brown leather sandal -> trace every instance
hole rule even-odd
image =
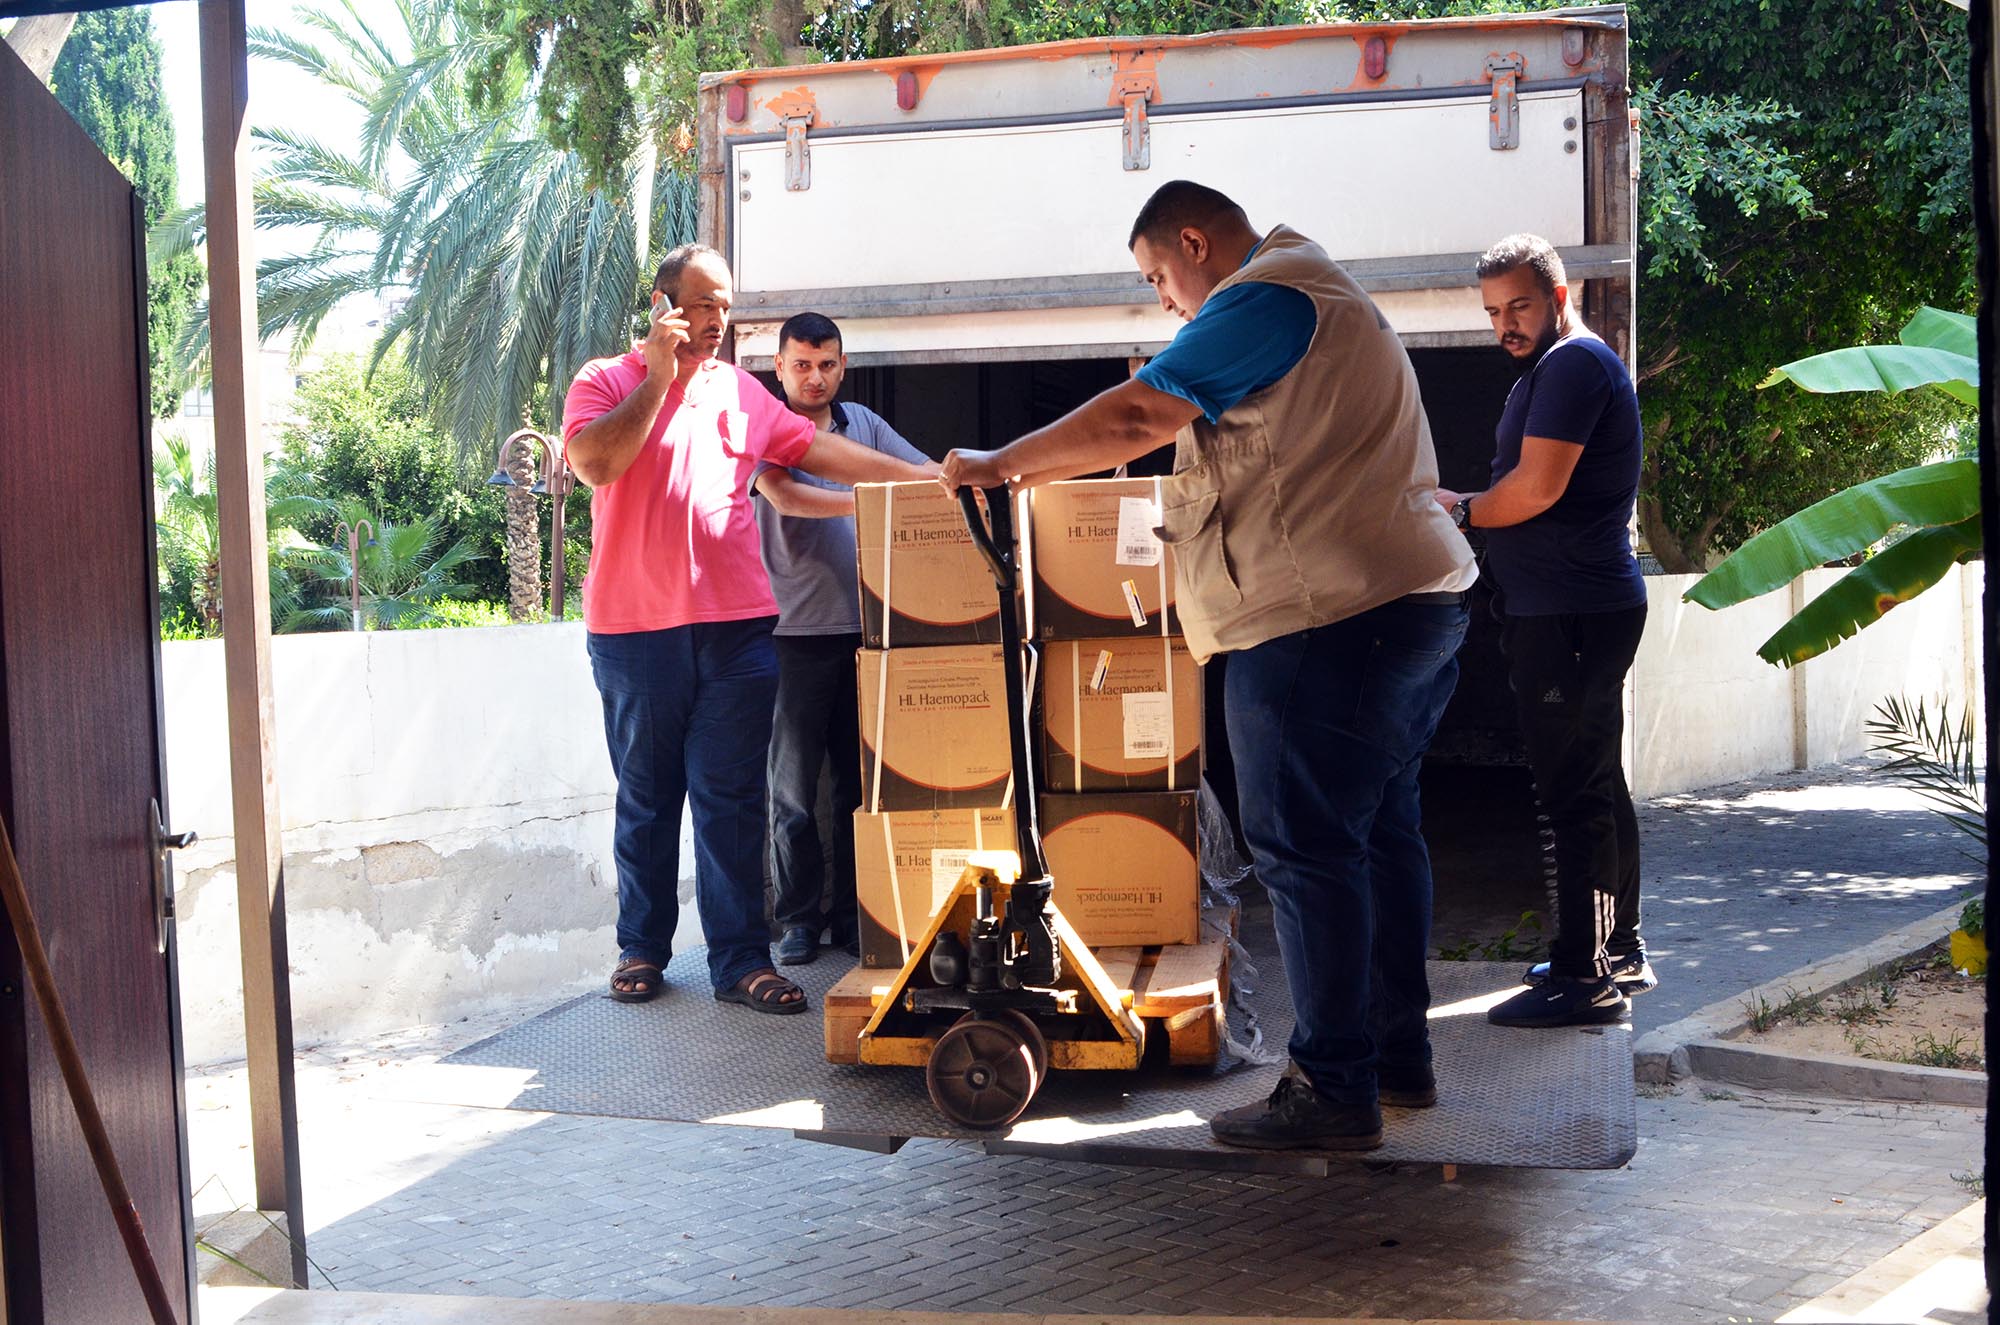
[[[663,986],[663,971],[660,965],[640,958],[630,957],[619,960],[610,977],[610,997],[618,1002],[643,1003],[657,997]]]
[[[728,989],[715,991],[717,1001],[739,1004],[762,1013],[777,1015],[793,1015],[805,1012],[809,1008],[804,992],[799,986],[779,975],[772,969],[767,968],[749,974]]]

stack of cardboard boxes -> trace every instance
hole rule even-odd
[[[1178,631],[1171,552],[1156,536],[1161,496],[1157,479],[1115,479],[1055,483],[1030,491],[1027,546],[1031,634],[1041,648],[1039,693],[1042,727],[1040,827],[1059,906],[1092,947],[1194,943],[1199,931],[1199,875],[1196,827],[1203,722],[1201,676]]]
[[[896,970],[975,850],[1015,848],[1015,789],[1012,776],[998,599],[991,573],[968,535],[958,503],[933,482],[857,486],[856,513],[863,646],[856,660],[862,765],[862,805],[855,818],[854,845],[862,966]]]
[[[1151,531],[1158,522],[1158,492],[1152,479],[1056,483],[1033,491],[1022,517],[1030,636],[1040,642],[1039,697],[1040,822],[1058,907],[1091,947],[1189,943],[1197,939],[1199,895],[1195,824],[1202,724],[1200,676],[1176,630],[1170,555]],[[864,646],[858,660],[863,802],[854,826],[862,966],[896,969],[975,849],[1014,849],[1018,789],[1012,775],[996,589],[952,499],[933,483],[859,486],[856,507]]]

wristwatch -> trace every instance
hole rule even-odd
[[[1470,497],[1461,499],[1453,505],[1450,511],[1451,519],[1457,528],[1464,530],[1470,527]]]

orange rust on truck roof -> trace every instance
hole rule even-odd
[[[983,64],[1026,59],[1052,61],[1096,55],[1115,57],[1123,53],[1222,47],[1274,49],[1306,40],[1344,37],[1362,41],[1379,34],[1393,43],[1399,37],[1424,30],[1475,29],[1499,32],[1512,29],[1572,26],[1617,27],[1601,15],[1548,11],[1533,14],[1514,14],[1373,23],[1347,23],[1267,27],[1184,35],[1072,39],[1058,42],[803,65],[767,67],[703,74],[703,85],[714,86],[839,73],[880,72],[892,77],[906,70],[916,72],[922,89],[945,66]]]

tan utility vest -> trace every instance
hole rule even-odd
[[[1402,343],[1360,286],[1317,245],[1286,226],[1277,226],[1247,264],[1217,286],[1210,297],[1242,282],[1265,282],[1297,289],[1313,300],[1319,322],[1305,355],[1283,379],[1242,399],[1213,425],[1201,416],[1179,434],[1174,474],[1164,482],[1161,535],[1174,546],[1179,616],[1191,651],[1198,660],[1350,617],[1436,583],[1473,561],[1468,544],[1434,500],[1438,466],[1414,371]]]

